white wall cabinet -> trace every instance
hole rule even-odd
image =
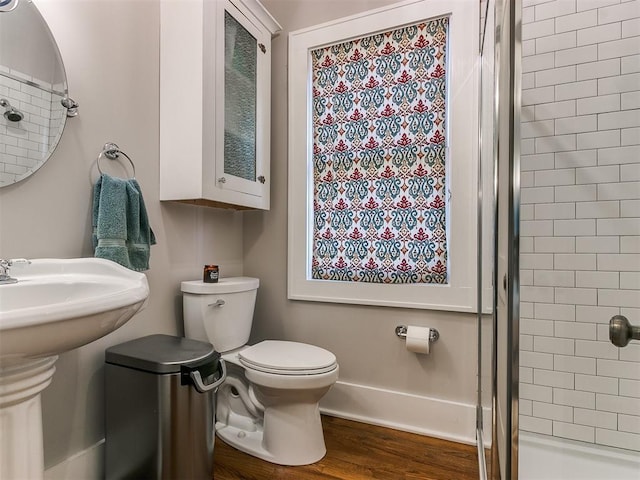
[[[282,28],[257,0],[205,0],[189,1],[161,0],[160,91],[160,199],[217,207],[244,209],[269,209],[270,174],[270,91],[271,37]]]

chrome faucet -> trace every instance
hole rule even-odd
[[[0,285],[17,283],[18,281],[17,279],[10,276],[9,271],[10,267],[16,264],[30,264],[31,262],[26,259],[9,259],[11,260],[0,259]]]

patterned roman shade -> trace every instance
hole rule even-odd
[[[448,280],[447,270],[446,187],[446,62],[448,18],[444,17],[312,51],[313,121],[313,239],[311,272],[313,279],[379,283],[413,283],[446,284]]]

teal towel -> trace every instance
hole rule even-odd
[[[133,270],[140,271],[149,269],[150,246],[156,243],[155,236],[150,226],[140,186],[135,179],[121,179],[102,174],[94,186],[92,215],[94,256],[111,260]]]

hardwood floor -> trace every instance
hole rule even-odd
[[[347,420],[323,415],[323,423],[327,454],[320,462],[309,466],[287,467],[271,464],[233,449],[216,438],[214,453],[214,480],[325,480],[329,479],[360,480],[475,480],[479,479],[476,447]]]

